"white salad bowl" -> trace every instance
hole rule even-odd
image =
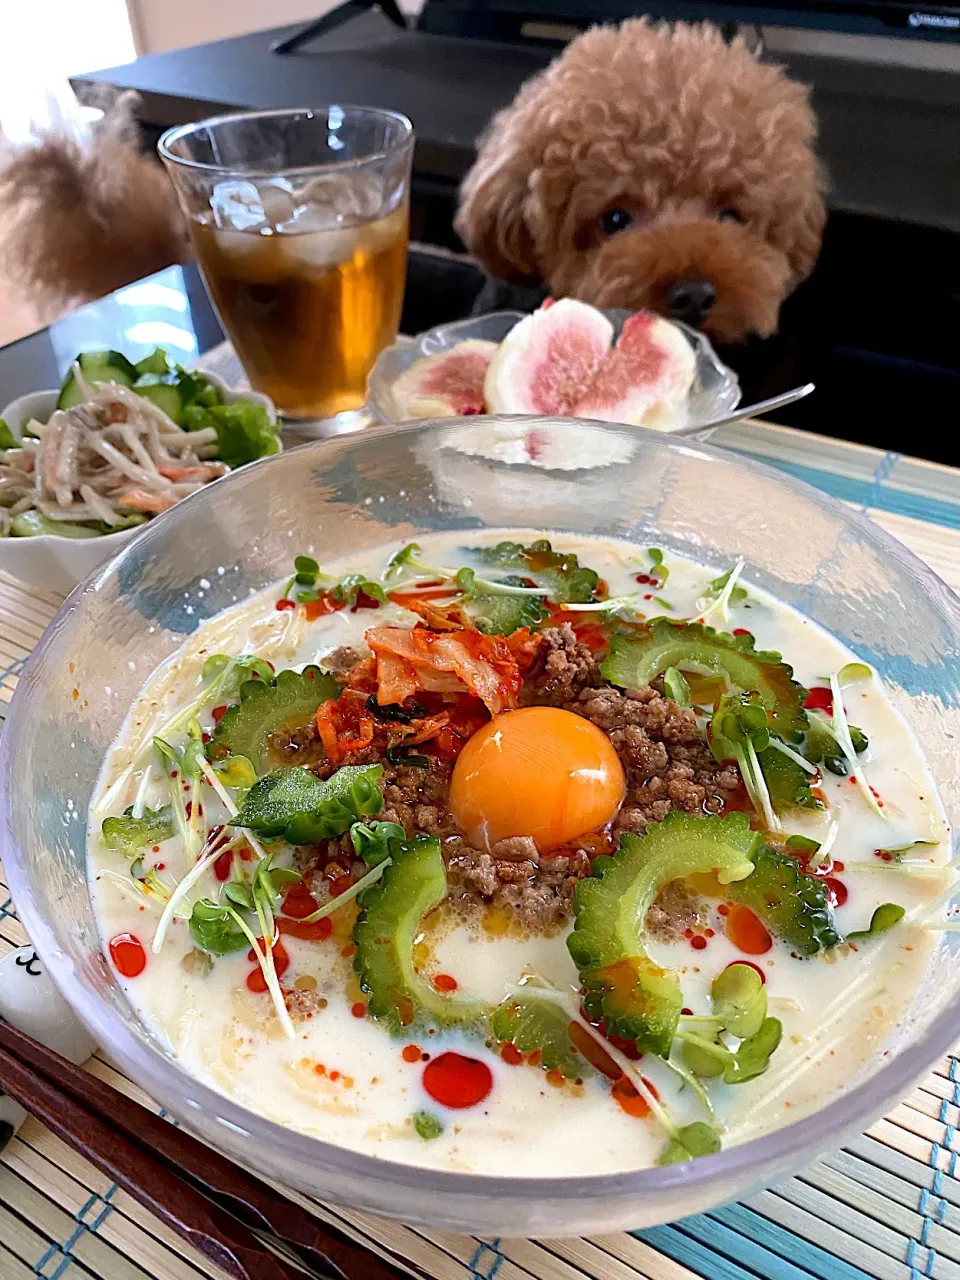
[[[382,352],[369,376],[367,408],[377,421],[385,423],[403,421],[391,390],[397,379],[419,359],[448,350],[465,341],[480,339],[499,343],[525,315],[517,311],[501,311],[433,327],[411,340],[400,340]],[[694,380],[686,401],[684,419],[677,421],[674,431],[693,432],[736,408],[740,401],[740,388],[736,374],[721,362],[708,338],[685,324],[671,321],[684,335],[696,354]],[[630,312],[620,309],[609,309],[602,312],[613,323],[617,336]]]
[[[29,537],[0,537],[0,570],[42,591],[65,595],[136,536],[143,525],[96,537],[79,539],[45,534]],[[53,413],[60,393],[59,389],[47,389],[24,394],[0,411],[0,415],[17,441],[22,440],[24,429],[32,419],[45,423]],[[198,369],[221,393],[226,404],[244,400],[263,405],[273,423],[277,421],[275,406],[267,396],[253,390],[233,390],[215,373]]]
[[[103,758],[144,680],[205,620],[288,574],[294,555],[310,546],[319,560],[357,555],[439,530],[474,537],[478,529],[506,526],[617,538],[729,568],[743,551],[750,557],[742,579],[798,609],[873,666],[924,750],[955,833],[960,823],[956,744],[960,737],[960,600],[914,556],[873,523],[796,479],[731,454],[631,427],[543,419],[526,421],[561,444],[542,453],[563,461],[571,438],[585,432],[577,471],[486,457],[470,489],[458,484],[467,419],[384,427],[310,444],[232,474],[174,506],[72,594],[45,634],[22,674],[0,741],[0,854],[21,920],[50,975],[102,1048],[163,1107],[201,1137],[259,1173],[317,1197],[419,1224],[493,1236],[591,1235],[658,1224],[753,1194],[859,1134],[907,1093],[925,1069],[960,1038],[960,933],[943,932],[907,1017],[858,1074],[813,1112],[750,1141],[688,1163],[601,1175],[580,1174],[575,1144],[554,1177],[513,1177],[509,1149],[497,1177],[419,1167],[365,1155],[276,1124],[186,1073],[175,1055],[142,1024],[103,955],[86,872],[86,814]]]

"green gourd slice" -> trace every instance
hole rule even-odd
[[[643,836],[623,834],[617,854],[595,860],[593,875],[580,881],[575,892],[575,925],[566,942],[586,992],[584,1006],[590,1020],[603,1020],[606,1034],[634,1040],[641,1051],[667,1056],[677,1029],[683,1002],[679,980],[675,971],[661,967],[647,955],[642,942],[647,912],[664,885],[694,874],[717,872],[722,882],[749,875],[763,838],[751,829],[746,814],[738,812],[721,817],[699,817],[674,810],[658,823],[650,823]]]
[[[723,676],[734,689],[740,692],[755,692],[768,715],[770,730],[790,742],[807,727],[807,716],[802,705],[808,691],[793,679],[793,671],[777,651],[757,651],[752,634],[733,636],[699,623],[679,623],[660,617],[642,628],[622,629],[612,636],[610,653],[601,665],[601,672],[612,684],[628,689],[645,687],[670,668]]]
[[[392,861],[378,882],[359,895],[360,914],[352,932],[356,951],[354,965],[363,991],[368,995],[368,1013],[395,1034],[408,1033],[411,1029],[479,1026],[485,1020],[488,1009],[484,1001],[460,994],[442,994],[435,989],[429,979],[414,969],[413,950],[423,917],[445,898],[447,890],[446,872],[438,837],[419,837],[401,846],[391,845]]]
[[[310,721],[322,703],[339,696],[341,687],[334,677],[311,664],[300,671],[280,670],[272,681],[255,680],[245,681],[239,689],[239,701],[228,709],[214,729],[213,745],[227,748],[231,753],[244,756],[251,760],[260,774],[267,769],[267,741],[270,735],[284,728],[299,728]]]

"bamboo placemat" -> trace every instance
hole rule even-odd
[[[653,1229],[589,1239],[534,1241],[478,1238],[405,1226],[297,1196],[301,1203],[382,1253],[408,1265],[413,1274],[445,1280],[744,1280],[960,1280],[960,1132],[960,1056],[950,1056],[937,1063],[918,1089],[856,1142],[795,1177],[747,1201]],[[202,1276],[220,1280],[222,1275],[45,1128],[31,1120],[0,1154],[0,1280],[197,1280]],[[713,441],[800,477],[849,505],[903,541],[955,589],[960,589],[960,470],[759,423],[744,423],[723,430]],[[12,696],[25,662],[60,601],[0,574],[0,718]],[[0,864],[0,954],[27,941],[7,892]],[[90,1068],[119,1088],[149,1103],[141,1092],[98,1054]],[[202,362],[232,374],[230,354],[219,351]]]

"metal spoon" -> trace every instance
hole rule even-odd
[[[747,406],[740,405],[736,410],[707,422],[682,428],[668,434],[684,436],[699,436],[703,433],[712,432],[717,427],[760,415],[767,411],[778,409],[806,397],[815,390],[815,384],[808,383],[781,394]]]

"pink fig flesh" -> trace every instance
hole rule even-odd
[[[552,302],[519,322],[501,343],[487,373],[484,390],[487,411],[491,413],[567,416],[591,384],[592,376],[609,351],[613,330],[609,320],[598,310],[572,298]]]
[[[655,427],[662,429],[675,425],[695,373],[694,353],[682,330],[650,312],[639,312],[627,318],[616,345],[597,370],[590,385],[571,411],[573,416]]]
[[[472,338],[442,352],[418,360],[393,383],[391,390],[395,418],[399,420],[481,414],[484,410],[483,387],[488,367],[497,349],[497,344]]]

